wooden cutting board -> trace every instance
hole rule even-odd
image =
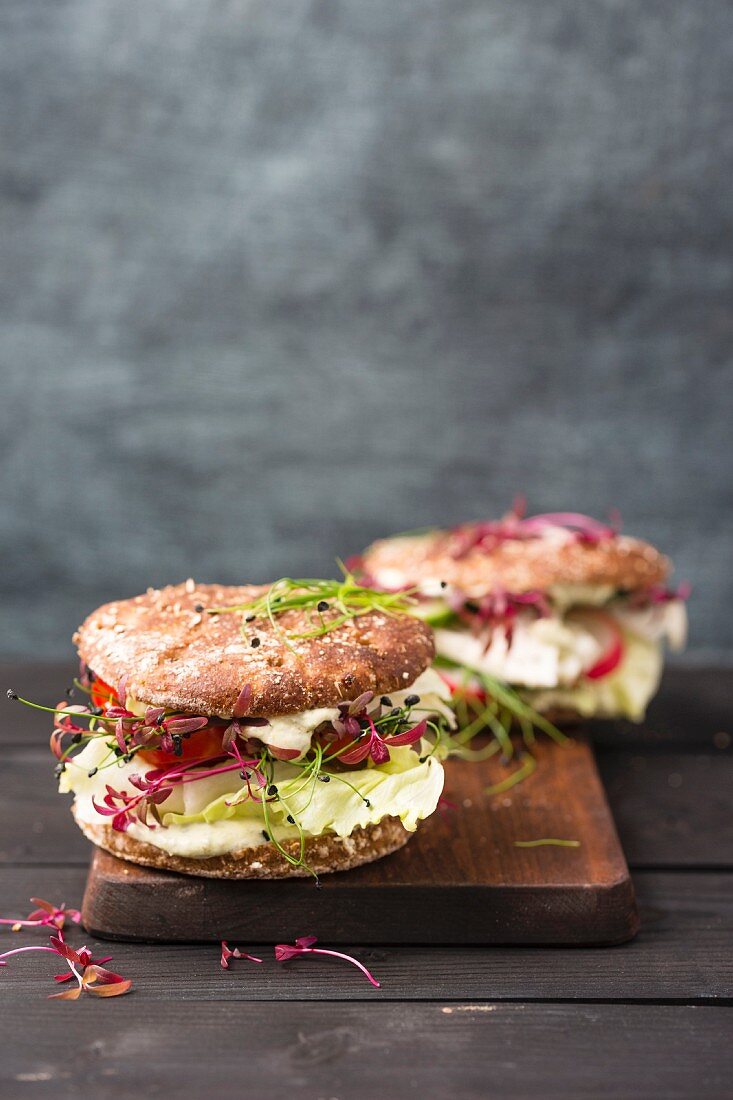
[[[142,868],[95,849],[83,903],[83,922],[88,932],[103,938],[163,942],[230,940],[241,943],[285,942],[308,933],[330,943],[537,944],[616,944],[634,937],[639,925],[631,880],[589,744],[577,736],[561,747],[546,739],[536,746],[537,768],[531,776],[504,793],[488,796],[485,788],[504,779],[517,765],[504,767],[495,759],[483,763],[455,761],[448,763],[445,796],[450,803],[422,825],[406,846],[387,858],[350,871],[323,876],[318,889],[312,879],[233,881],[199,878]],[[579,847],[518,847],[515,842],[548,838],[578,840]]]

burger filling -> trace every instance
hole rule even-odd
[[[99,714],[91,720],[91,730],[76,725],[67,704],[55,732],[61,791],[75,794],[75,813],[81,823],[109,825],[173,855],[205,859],[273,842],[278,848],[286,841],[333,834],[346,842],[356,828],[377,824],[385,817],[398,817],[409,832],[435,810],[442,791],[441,730],[453,722],[449,689],[436,671],[428,669],[407,688],[376,699],[370,692],[349,703],[280,717],[223,719],[170,714],[92,679],[92,701]],[[61,744],[66,734],[72,737],[73,754]],[[301,862],[289,848],[286,856],[292,864]]]
[[[545,593],[533,592],[515,595],[499,591],[478,600],[447,588],[441,598],[425,598],[416,611],[434,626],[438,660],[448,681],[456,688],[456,670],[472,670],[510,684],[536,711],[573,710],[584,716],[623,716],[636,721],[643,719],[647,704],[657,690],[662,668],[662,654],[665,641],[674,649],[683,648],[686,636],[686,608],[680,594],[659,590],[621,594],[608,586],[558,586]]]

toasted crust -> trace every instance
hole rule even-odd
[[[274,844],[270,843],[207,859],[196,859],[172,855],[152,845],[139,841],[104,824],[94,825],[80,820],[72,808],[76,821],[85,836],[95,844],[121,858],[137,864],[203,877],[235,879],[254,879],[304,877],[313,872],[319,875],[348,869],[379,859],[402,847],[412,835],[404,827],[398,818],[387,817],[377,824],[357,829],[346,839],[331,835],[305,839],[305,862],[308,868],[292,866],[278,851]],[[300,853],[299,840],[284,842],[283,847],[296,858]]]
[[[430,629],[411,616],[370,612],[323,636],[286,643],[265,617],[246,624],[247,636],[242,635],[243,616],[241,612],[212,615],[195,611],[198,604],[208,608],[241,604],[266,592],[266,587],[225,587],[187,582],[102,606],[87,618],[73,638],[85,663],[104,681],[115,686],[124,675],[128,692],[143,702],[182,712],[229,717],[242,688],[249,683],[252,693],[247,713],[269,717],[336,705],[369,690],[381,695],[409,686],[430,664],[435,652]],[[302,612],[288,612],[277,618],[279,628],[289,635],[313,629],[313,621]],[[250,641],[257,638],[260,644],[254,649]],[[324,618],[338,613],[326,610]]]
[[[506,540],[491,550],[473,549],[462,557],[456,557],[451,537],[444,531],[425,535],[379,540],[366,550],[363,556],[366,571],[378,583],[386,583],[387,576],[402,573],[404,584],[414,584],[446,582],[471,596],[481,596],[498,586],[516,594],[536,589],[543,591],[555,585],[611,585],[615,588],[630,590],[642,589],[664,581],[671,569],[668,559],[647,542],[620,535],[593,544],[569,538],[543,538],[523,540]]]

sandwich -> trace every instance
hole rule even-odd
[[[405,612],[407,603],[401,594],[369,593],[355,585],[316,581],[282,581],[268,587],[224,587],[187,582],[102,606],[87,618],[74,637],[82,663],[77,688],[90,696],[86,702],[58,704],[52,741],[61,791],[74,794],[72,813],[83,833],[96,845],[134,863],[196,875],[237,879],[318,875],[366,864],[400,848],[436,807],[442,792],[441,730],[450,719],[449,690],[431,667],[434,651],[430,626]]]
[[[685,646],[687,586],[669,587],[670,561],[649,543],[619,534],[616,527],[576,513],[555,513],[526,517],[522,502],[500,520],[465,524],[456,528],[383,539],[371,545],[361,557],[361,579],[386,591],[412,590],[420,596],[416,611],[435,630],[436,666],[454,690],[479,704],[507,688],[533,711],[555,723],[582,718],[624,718],[640,722],[660,682],[665,641],[677,650]]]

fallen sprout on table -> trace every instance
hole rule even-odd
[[[230,949],[226,941],[221,940],[221,967],[225,969],[229,969],[229,959],[232,958],[238,959],[243,958],[255,963],[262,963],[263,960],[253,955],[243,952],[238,948]]]
[[[375,988],[380,988],[380,984],[364,966],[361,962],[352,956],[345,953],[328,949],[314,947],[317,940],[313,935],[296,938],[294,945],[280,944],[276,945],[274,949],[275,959],[279,962],[285,962],[302,955],[320,955],[333,957],[345,960],[358,968]],[[231,949],[225,941],[221,941],[221,958],[220,963],[222,968],[229,969],[229,960],[233,958],[243,958],[256,963],[262,963],[262,959],[241,951],[237,948]]]
[[[544,846],[554,846],[576,848],[581,846],[581,841],[574,839],[546,838],[539,838],[531,840],[515,840],[513,843],[515,847],[524,848],[534,848]]]
[[[25,927],[42,927],[51,925],[60,931],[64,928],[67,918],[77,925],[81,920],[81,914],[79,910],[69,908],[63,903],[59,906],[39,898],[33,897],[29,900],[38,907],[24,919],[8,918],[0,918],[0,924],[9,924],[14,933]]]
[[[285,962],[302,955],[313,954],[340,958],[350,963],[358,968],[375,988],[380,988],[380,984],[372,975],[363,964],[353,957],[342,952],[321,948],[317,948],[313,946],[318,940],[313,935],[296,938],[294,945],[279,944],[274,948],[276,961]]]
[[[63,934],[60,930],[57,936],[50,936],[50,945],[32,945],[13,949],[0,954],[0,966],[6,966],[8,957],[35,951],[47,952],[64,959],[69,968],[69,972],[54,976],[54,980],[59,983],[76,978],[78,984],[71,989],[55,994],[50,994],[48,999],[77,1000],[82,992],[104,997],[113,997],[127,993],[132,985],[132,981],[104,968],[101,964],[110,960],[110,957],[95,961],[88,948],[72,949],[63,938]]]

